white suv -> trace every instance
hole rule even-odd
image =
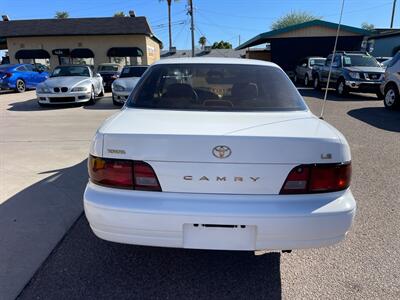
[[[396,109],[400,108],[400,92],[399,94],[400,88],[400,52],[398,52],[391,60],[387,67],[385,74],[385,78],[384,82],[381,87],[382,92],[384,95],[384,104],[387,109]]]

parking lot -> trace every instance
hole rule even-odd
[[[1,244],[6,246],[0,249],[0,294],[12,299],[19,294],[19,299],[67,299],[192,298],[223,299],[227,298],[298,299],[344,298],[365,299],[400,299],[400,191],[399,187],[400,169],[400,112],[384,110],[383,103],[371,95],[353,95],[347,99],[340,99],[332,94],[327,101],[325,119],[341,131],[349,141],[352,151],[353,173],[352,191],[357,201],[358,209],[354,227],[345,241],[333,247],[319,249],[295,251],[290,254],[271,253],[263,256],[255,256],[249,252],[208,251],[155,248],[114,244],[100,240],[93,235],[82,212],[82,194],[87,180],[86,161],[90,140],[100,122],[120,109],[113,105],[109,94],[93,106],[41,108],[37,105],[34,91],[22,94],[0,93],[0,156],[1,160],[0,231]],[[322,103],[323,92],[299,88],[313,112],[319,114]]]

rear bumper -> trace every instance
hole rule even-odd
[[[355,214],[356,204],[350,190],[327,194],[301,195],[243,195],[199,194],[133,191],[112,189],[89,183],[84,193],[84,205],[86,216],[94,233],[99,237],[109,241],[132,244],[167,247],[232,250],[282,250],[320,247],[334,244],[342,240],[351,226]],[[205,227],[201,224],[238,225],[234,228]]]

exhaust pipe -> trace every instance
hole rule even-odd
[[[260,256],[265,254],[269,252],[271,250],[255,250],[254,253],[255,256]],[[290,253],[293,251],[291,250],[282,250],[282,253]]]

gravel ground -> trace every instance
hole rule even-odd
[[[354,226],[346,240],[335,247],[296,251],[290,254],[271,253],[258,258],[247,252],[224,252],[153,248],[114,244],[97,239],[92,233],[84,216],[81,217],[42,266],[20,295],[19,299],[121,299],[146,298],[249,299],[253,298],[272,299],[400,299],[400,162],[400,112],[390,112],[384,109],[382,101],[378,101],[373,97],[353,95],[348,99],[341,99],[331,96],[327,102],[325,119],[340,130],[347,138],[352,149],[353,175],[352,191],[358,203],[358,210]],[[308,89],[300,90],[310,107],[317,115],[320,111],[322,94]]]

